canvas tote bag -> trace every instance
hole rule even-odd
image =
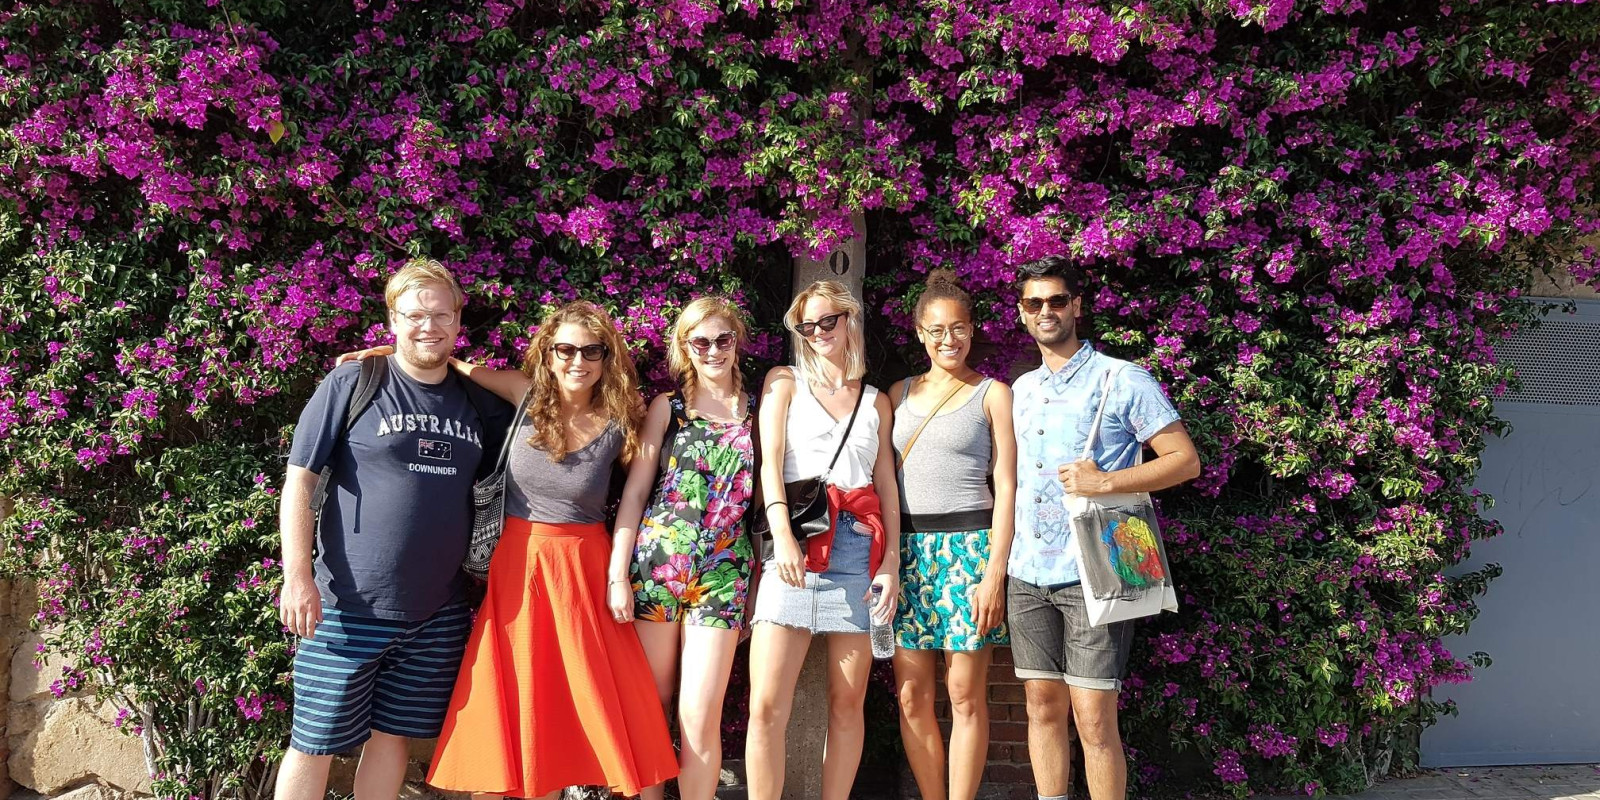
[[[1130,493],[1087,497],[1069,494],[1063,498],[1072,530],[1089,621],[1096,626],[1155,615],[1163,611],[1177,611],[1177,598],[1152,501],[1148,493]],[[1106,372],[1101,400],[1080,458],[1091,459],[1097,442],[1110,391],[1122,367]],[[1141,447],[1135,463],[1143,463]]]

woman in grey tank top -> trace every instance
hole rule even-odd
[[[897,649],[894,662],[905,751],[922,796],[974,800],[987,758],[989,724],[986,681],[993,645],[1007,643],[1004,625],[1005,576],[1012,535],[1016,473],[1010,387],[977,374],[967,363],[973,331],[970,296],[955,283],[953,274],[943,270],[932,273],[914,312],[916,334],[930,358],[929,372],[897,383],[889,391],[895,405],[892,439],[899,466],[902,514],[901,600],[896,618]],[[945,749],[935,710],[935,664],[940,650],[945,653],[952,722],[946,787]],[[987,482],[993,466],[993,492]]]
[[[632,542],[612,542],[604,520],[610,474],[638,454],[642,407],[635,370],[624,341],[607,315],[591,303],[568,303],[546,318],[534,338],[521,370],[490,370],[458,365],[474,381],[514,403],[527,396],[527,409],[514,424],[507,468],[507,519],[489,568],[487,594],[479,609],[427,782],[442,789],[527,797],[547,796],[571,785],[610,785],[630,796],[677,775],[677,760],[645,653],[632,627],[608,602],[608,593],[632,599],[627,579],[606,583],[609,564],[627,564]]]

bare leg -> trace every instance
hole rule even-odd
[[[682,658],[682,673],[679,691],[680,771],[678,779],[679,796],[684,800],[713,800],[719,782],[722,757],[721,744],[721,726],[723,702],[739,637],[739,631],[696,625],[685,625]]]
[[[409,760],[408,742],[406,738],[372,730],[370,739],[364,745],[354,779],[354,793],[356,800],[395,800],[403,784]]]
[[[864,740],[864,723],[863,708],[872,662],[869,636],[865,634],[832,634],[826,637],[828,650],[827,676],[829,719],[822,771],[822,800],[849,800],[859,764]]]
[[[947,686],[951,707],[952,726],[949,747],[950,797],[956,800],[975,800],[987,761],[990,724],[987,693],[987,674],[992,648],[987,646],[977,652],[947,652]]]
[[[935,712],[936,680],[936,651],[912,650],[901,647],[897,649],[893,660],[900,711],[900,728],[907,759],[923,800],[946,800],[945,783],[945,755],[942,735]]]
[[[1072,711],[1075,717],[1080,745],[1084,750],[1085,777],[1092,800],[1126,800],[1127,767],[1118,727],[1117,691],[1070,687]]]
[[[750,661],[751,696],[746,748],[746,768],[750,800],[778,800],[783,792],[786,730],[793,704],[796,685],[812,636],[811,632],[769,623],[755,625],[751,640]]]
[[[636,619],[632,624],[644,649],[664,712],[670,715],[678,663],[682,625],[676,622],[648,622]],[[644,800],[661,800],[664,796],[664,786],[659,784],[641,790],[640,797]]]
[[[280,800],[324,800],[333,755],[310,755],[290,747],[286,751],[276,779],[274,796]]]
[[[1068,738],[1072,709],[1069,687],[1059,680],[1025,680],[1028,723],[1028,747],[1037,793],[1043,796],[1057,796],[1067,794],[1070,783],[1071,742]]]

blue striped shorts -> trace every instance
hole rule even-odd
[[[291,747],[309,755],[341,753],[365,742],[373,731],[410,738],[430,738],[439,735],[471,628],[472,610],[464,604],[448,606],[427,619],[413,622],[379,619],[355,615],[324,606],[322,620],[311,638],[301,640],[294,661],[294,698]]]

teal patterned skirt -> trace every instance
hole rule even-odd
[[[902,535],[901,596],[895,622],[896,641],[901,648],[920,650],[974,651],[990,644],[1006,645],[1010,642],[1004,623],[984,636],[977,631],[973,596],[984,575],[990,555],[990,532],[985,530],[950,532],[909,532]]]

